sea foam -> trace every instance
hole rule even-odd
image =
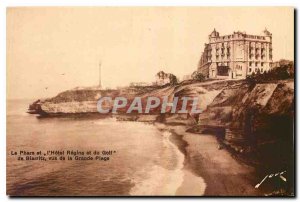
[[[183,182],[184,176],[183,165],[184,167],[184,155],[178,150],[177,146],[172,143],[169,138],[171,134],[170,132],[163,132],[163,146],[167,149],[172,149],[176,154],[176,164],[174,169],[170,170],[157,165],[152,166],[150,170],[147,174],[148,174],[147,178],[141,179],[136,178],[133,180],[135,185],[130,192],[131,195],[149,195],[149,196],[153,195],[157,196],[158,195],[166,195],[168,196],[175,195],[177,190]]]

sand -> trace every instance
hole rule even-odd
[[[259,180],[256,176],[254,168],[240,162],[236,159],[225,149],[219,149],[219,144],[215,136],[206,134],[196,134],[185,132],[187,126],[173,126],[158,124],[155,125],[159,128],[171,131],[176,137],[173,138],[173,142],[178,146],[180,150],[185,155],[184,168],[183,166],[184,174],[184,178],[182,184],[177,190],[176,195],[202,196],[200,195],[209,196],[259,196],[264,194],[259,189],[255,189],[255,186]]]

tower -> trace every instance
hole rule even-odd
[[[100,60],[99,67],[99,88],[101,89],[102,88],[101,77],[101,62]]]

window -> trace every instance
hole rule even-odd
[[[250,74],[252,70],[250,67],[249,70]]]
[[[255,62],[255,66],[257,67],[258,66],[258,62]]]
[[[236,70],[242,70],[242,65],[236,65]]]
[[[263,61],[262,63],[261,61],[261,67],[265,66],[264,65]]]
[[[249,62],[249,66],[252,66],[252,62]]]

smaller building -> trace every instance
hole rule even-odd
[[[131,82],[130,85],[130,87],[135,87],[139,86],[142,87],[148,86],[152,85],[146,82]]]
[[[183,82],[185,80],[191,80],[192,79],[192,75],[190,74],[188,75],[184,75],[182,78]]]

